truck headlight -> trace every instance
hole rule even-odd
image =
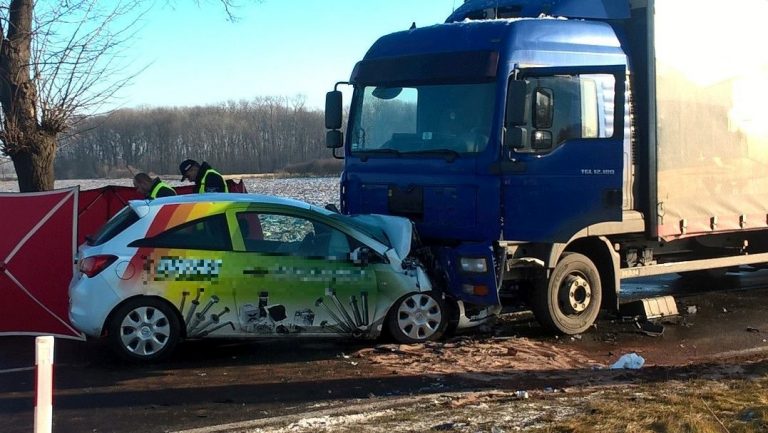
[[[461,258],[460,263],[462,272],[469,273],[486,273],[488,270],[487,260],[484,258]]]

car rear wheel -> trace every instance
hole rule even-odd
[[[157,361],[168,357],[181,339],[181,327],[177,316],[168,304],[159,299],[143,297],[131,299],[120,307],[112,316],[109,324],[108,337],[110,345],[117,355],[126,360],[132,361],[145,362]]]
[[[448,320],[448,315],[442,300],[435,292],[410,293],[399,299],[392,307],[387,319],[387,326],[392,338],[401,343],[417,343],[437,339],[441,337],[446,327]]]

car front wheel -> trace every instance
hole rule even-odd
[[[131,299],[120,307],[112,316],[109,324],[108,335],[109,344],[118,356],[126,360],[142,362],[158,361],[170,355],[181,338],[181,327],[177,316],[168,304],[159,299],[142,297]]]
[[[435,292],[410,293],[399,299],[393,306],[387,320],[387,326],[392,338],[401,343],[417,343],[437,339],[441,337],[447,325],[448,315],[442,300]]]

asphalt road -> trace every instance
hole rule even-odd
[[[497,388],[510,390],[550,385],[556,376],[566,381],[598,374],[589,370],[538,371],[535,377],[519,370],[491,383],[460,374],[409,374],[407,366],[395,372],[364,360],[350,359],[347,355],[370,345],[351,342],[240,342],[200,341],[183,344],[169,362],[147,367],[121,364],[112,357],[102,343],[57,340],[54,409],[54,432],[156,432],[180,430],[343,406],[350,401],[362,401],[390,396],[425,395],[449,391]],[[570,350],[581,352],[606,365],[623,353],[636,352],[643,356],[651,367],[693,369],[713,363],[737,363],[746,357],[768,360],[768,272],[729,275],[720,280],[694,281],[671,277],[635,281],[623,287],[629,298],[675,294],[680,311],[685,313],[676,323],[665,323],[663,336],[653,337],[640,333],[633,321],[602,318],[594,330],[577,337],[554,337],[546,335],[525,314],[503,319],[493,332],[520,336],[550,344],[554,342]],[[32,431],[34,398],[34,337],[0,337],[0,431],[10,433]],[[695,314],[688,314],[688,307],[695,307]],[[660,381],[664,373],[653,378]]]

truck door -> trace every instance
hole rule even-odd
[[[624,160],[625,88],[626,66],[610,66],[555,68],[535,68],[519,70],[509,83],[502,164],[502,201],[505,239],[534,242],[566,242],[577,232],[595,223],[621,220]]]

